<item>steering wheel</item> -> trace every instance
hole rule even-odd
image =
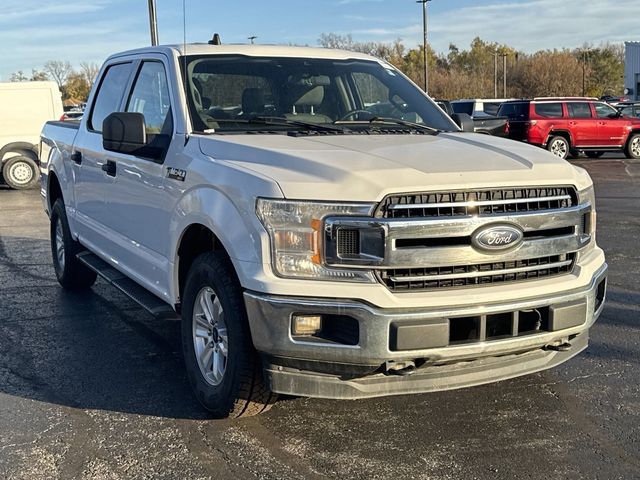
[[[367,110],[361,109],[355,109],[346,113],[337,120],[338,121],[344,121],[359,114],[366,114],[370,116],[372,118],[376,116],[371,112]]]

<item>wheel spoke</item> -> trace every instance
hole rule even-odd
[[[213,315],[211,305],[210,293],[206,292],[200,296],[200,304],[204,314],[208,322],[211,323],[213,322]]]
[[[213,353],[213,350],[208,343],[199,355],[199,359],[200,365],[204,372],[210,371],[211,367],[211,361]]]
[[[204,316],[206,314],[202,313],[204,314],[196,314],[195,320],[196,322],[196,328],[200,328],[205,330],[208,331],[211,326],[210,324]]]

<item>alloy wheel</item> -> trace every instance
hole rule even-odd
[[[222,382],[226,371],[228,354],[228,345],[227,328],[224,318],[224,311],[219,299],[211,287],[203,287],[197,295],[193,311],[192,328],[193,343],[197,362],[204,378],[210,385],[217,386]]]

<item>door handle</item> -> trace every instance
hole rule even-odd
[[[73,162],[79,165],[82,163],[82,153],[79,151],[74,151],[71,155],[70,157]]]
[[[115,162],[111,160],[107,160],[106,163],[101,166],[101,169],[108,175],[114,177],[116,176],[116,172],[117,170],[116,166],[116,162]]]

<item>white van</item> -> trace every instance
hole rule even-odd
[[[5,182],[11,187],[17,189],[31,188],[37,184],[39,179],[38,156],[38,148],[40,133],[45,122],[52,120],[57,120],[63,115],[63,108],[60,91],[57,84],[51,81],[34,81],[32,82],[20,82],[0,83],[0,170]]]

